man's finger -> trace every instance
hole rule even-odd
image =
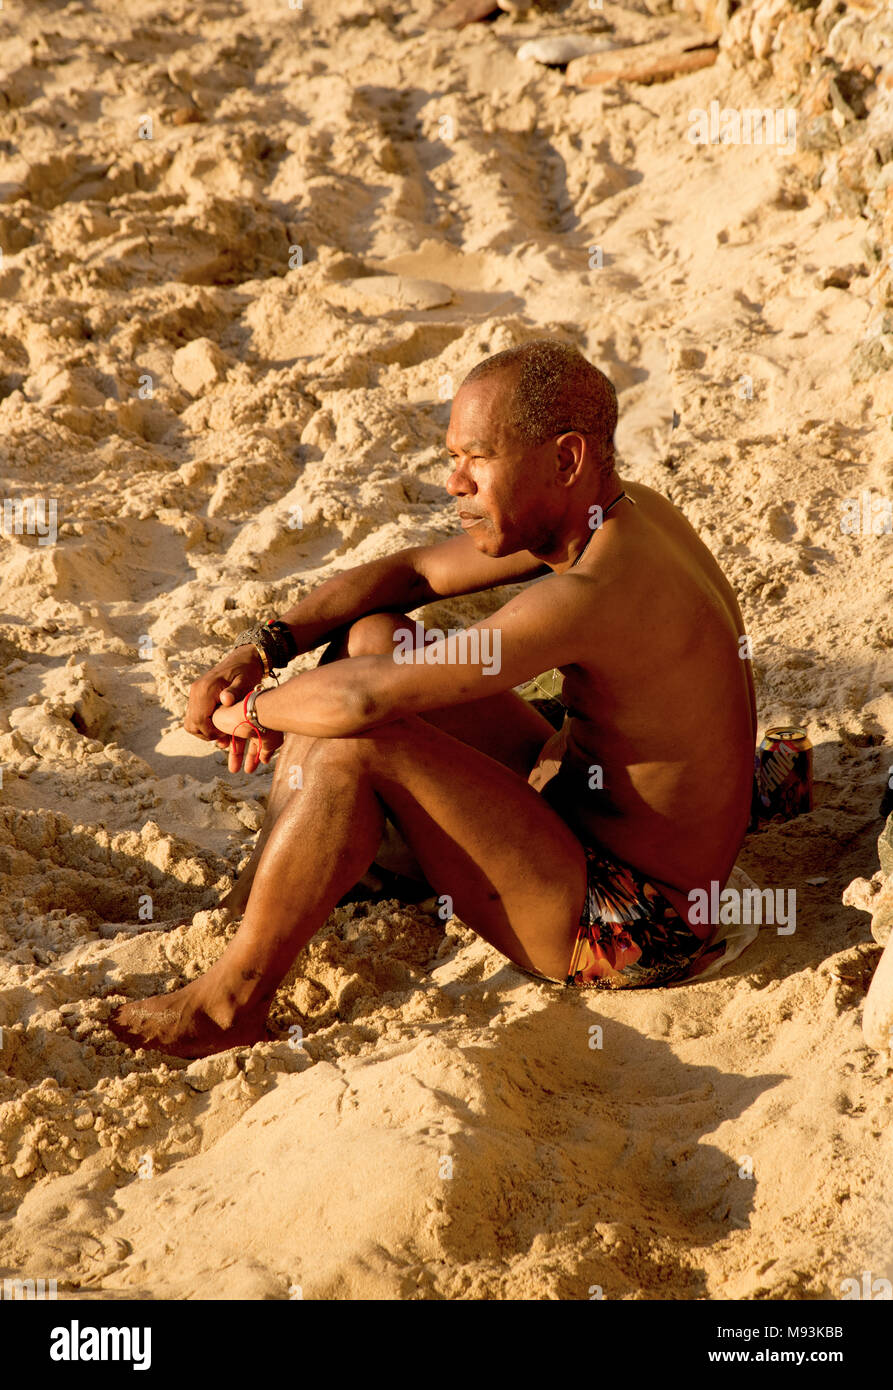
[[[218,704],[232,705],[236,700],[243,698],[254,687],[254,683],[248,675],[241,674],[234,677],[220,692],[218,698]]]
[[[245,744],[245,740],[237,737],[233,735],[230,740],[230,745],[228,763],[228,770],[232,773],[240,772],[242,764]]]
[[[216,681],[209,686],[198,691],[195,685],[191,690],[183,725],[186,731],[195,736],[214,741],[218,740],[219,732],[213,724],[211,717],[219,702],[218,695],[220,685]]]
[[[245,773],[250,774],[255,772],[259,764],[260,759],[259,754],[258,742],[256,738],[252,737],[247,740],[243,769]]]

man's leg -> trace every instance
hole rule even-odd
[[[561,818],[523,778],[495,760],[414,716],[344,739],[318,739],[304,762],[303,788],[292,793],[269,837],[240,927],[223,954],[207,974],[175,993],[125,1005],[112,1021],[115,1033],[132,1046],[154,1047],[182,1056],[198,1056],[260,1039],[272,997],[299,952],[321,926],[342,895],[365,871],[377,851],[386,812],[395,820],[436,893],[449,895],[456,913],[502,953],[524,967],[561,979],[566,975],[586,890],[586,861],[581,845]]]
[[[480,749],[526,779],[547,739],[554,733],[552,726],[532,706],[510,691],[465,704],[427,712],[422,718],[471,746]],[[235,917],[245,911],[253,880],[272,829],[295,788],[296,772],[317,740],[311,736],[287,734],[277,755],[265,818],[251,857],[220,904]],[[399,628],[415,631],[413,624],[403,613],[374,613],[356,621],[339,641],[330,643],[320,660],[320,665],[348,657],[394,652],[393,633]]]

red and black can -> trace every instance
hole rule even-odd
[[[757,751],[757,803],[755,809],[759,820],[767,820],[779,815],[787,820],[813,809],[813,758],[812,745],[804,728],[796,726],[779,726],[768,729]]]

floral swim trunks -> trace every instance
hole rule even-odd
[[[744,946],[731,949],[728,932],[716,925],[708,939],[697,936],[669,900],[643,874],[612,857],[601,845],[588,843],[590,830],[577,814],[579,780],[569,753],[570,718],[566,714],[560,726],[543,747],[528,780],[570,826],[582,844],[586,857],[587,887],[577,935],[564,981],[527,969],[534,977],[574,987],[611,989],[661,986],[700,976],[721,961],[734,958]],[[554,686],[542,687],[549,694]],[[543,678],[531,684],[540,687]]]
[[[584,846],[587,864],[587,889],[577,936],[564,984],[580,988],[619,988],[663,986],[701,973],[726,952],[723,944],[712,947],[710,938],[697,937],[674,907],[641,873],[607,856],[602,849]]]

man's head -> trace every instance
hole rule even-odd
[[[478,549],[496,557],[524,549],[546,554],[583,515],[614,470],[614,436],[617,420],[617,395],[609,379],[574,348],[552,339],[537,339],[487,358],[469,371],[454,399],[446,443],[454,468],[446,487],[458,500],[458,510]]]

